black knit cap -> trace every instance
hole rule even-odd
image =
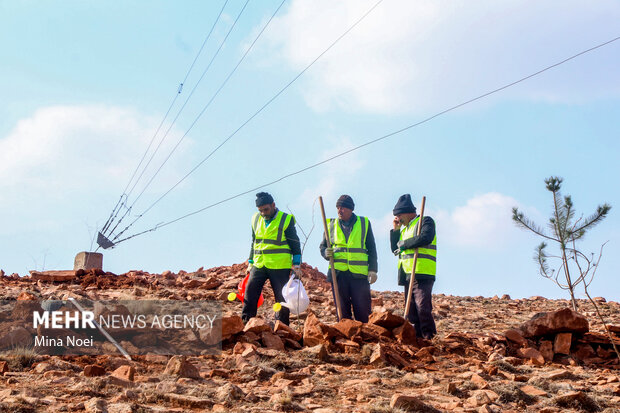
[[[260,192],[256,194],[256,206],[259,207],[263,205],[270,204],[272,204],[274,201],[273,197],[270,194],[266,192]]]
[[[355,205],[352,198],[348,195],[341,195],[337,201],[336,206],[337,207],[344,207],[349,209],[354,210]]]
[[[416,209],[412,202],[410,194],[405,194],[400,196],[393,210],[393,215],[395,216],[400,214],[409,213],[416,213]]]

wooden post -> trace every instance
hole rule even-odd
[[[337,280],[336,275],[336,271],[334,265],[334,260],[333,255],[329,260],[332,276],[332,282],[334,293],[335,298],[335,302],[337,310],[338,320],[342,320],[341,315],[340,300]],[[325,237],[327,244],[329,248],[333,248],[330,242],[324,207],[322,196],[319,196],[319,200],[322,214],[324,229]]]
[[[407,317],[410,309],[412,294],[412,285],[415,278],[415,270],[417,262],[418,256],[418,248],[415,248],[415,251],[413,261],[413,266],[407,292],[406,302],[404,316],[407,321],[408,319]],[[416,235],[420,235],[421,231],[422,223],[424,217],[425,201],[427,197],[423,196],[422,201],[420,215],[417,228]]]

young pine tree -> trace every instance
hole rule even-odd
[[[563,178],[553,177],[545,179],[546,188],[553,194],[553,212],[548,224],[549,233],[536,224],[515,207],[513,209],[513,219],[518,226],[531,231],[545,239],[536,249],[535,259],[538,264],[542,276],[552,280],[561,288],[569,291],[573,308],[577,311],[577,303],[575,297],[575,289],[582,281],[586,290],[593,277],[595,268],[596,264],[590,266],[594,261],[589,259],[576,247],[577,241],[582,240],[587,232],[602,221],[610,211],[611,206],[607,204],[599,205],[594,213],[586,218],[582,217],[575,219],[575,212],[571,196],[562,196],[560,191]],[[547,242],[551,242],[558,247],[559,255],[548,255],[547,250]],[[557,270],[550,269],[549,262],[551,258],[559,260],[559,266]],[[584,266],[579,263],[586,259],[588,271],[583,270]],[[586,280],[589,274],[590,281]]]

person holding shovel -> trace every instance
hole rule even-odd
[[[407,298],[409,285],[412,289],[412,295],[407,318],[414,326],[418,338],[431,339],[436,333],[436,328],[432,313],[432,290],[436,275],[437,242],[436,238],[435,223],[431,217],[424,216],[421,225],[421,230],[417,231],[420,219],[408,193],[399,198],[393,210],[394,219],[393,228],[390,232],[391,249],[398,258],[398,284],[404,286],[405,296]],[[416,248],[419,250],[415,267],[415,278],[411,279]]]
[[[301,250],[300,241],[295,228],[295,220],[293,215],[282,212],[276,206],[273,198],[269,193],[261,192],[256,195],[256,205],[258,212],[254,214],[251,221],[252,231],[252,245],[250,253],[248,270],[250,274],[246,288],[243,303],[242,318],[245,323],[257,314],[257,304],[265,282],[269,280],[274,293],[276,302],[285,302],[282,292],[283,288],[288,281],[292,270],[296,277],[300,277]],[[277,319],[288,325],[290,310],[284,306],[276,314]]]
[[[336,300],[335,292],[332,287],[335,302],[340,302],[339,317],[347,320],[352,318],[351,307],[356,321],[367,322],[371,311],[371,304],[370,285],[377,280],[377,254],[375,241],[370,222],[366,217],[358,216],[353,213],[355,205],[350,195],[341,195],[336,204],[338,219],[326,219],[327,227],[327,236],[324,235],[320,248],[321,255],[327,260],[333,259],[337,282],[339,300]],[[328,280],[333,284],[331,266],[328,275]]]

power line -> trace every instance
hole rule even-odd
[[[149,165],[178,118],[197,88],[221,50],[226,41],[246,8],[250,0],[246,0],[246,1],[224,38],[220,43],[218,48],[196,84],[185,101],[165,133],[159,143],[139,177],[130,191],[130,194],[132,192]],[[170,158],[176,149],[187,134],[187,131],[158,168],[139,194],[133,201],[119,221],[113,229],[109,233],[110,237],[112,235],[120,223],[124,220],[135,204],[141,197]],[[135,219],[139,219],[144,213],[142,213]],[[122,234],[126,229],[121,232]]]
[[[244,127],[249,123],[286,90],[300,77],[309,69],[324,55],[373,11],[384,0],[379,0],[363,15],[341,35],[333,42],[297,75],[282,88],[264,104],[232,133],[214,149],[193,168],[167,191],[155,201],[143,212],[134,219],[125,229],[115,236],[114,241],[132,226],[158,203],[186,179],[233,137]],[[206,105],[187,131],[184,136],[190,131],[203,114],[207,107]]]
[[[168,116],[178,97],[181,94],[183,85],[185,84],[194,66],[206,44],[210,38],[229,0],[225,0],[225,1],[203,42],[192,63],[187,71],[185,76],[178,89],[158,127],[152,137],[150,142],[141,159],[132,174],[117,204],[112,211],[107,221],[102,228],[101,232],[104,234],[117,216],[121,206],[124,205],[123,198],[125,198],[125,203],[128,196],[127,191],[149,151],[155,139]],[[141,173],[136,182],[137,183],[142,175]],[[148,167],[146,164],[143,171]]]
[[[167,136],[171,130],[194,93],[220,52],[229,36],[237,24],[240,18],[247,6],[250,0],[246,0],[246,1],[227,33],[220,43],[219,47],[212,57],[202,74],[185,101],[163,136],[160,141],[155,151],[151,156],[145,168],[148,167]],[[153,181],[163,167],[167,162],[187,133],[185,133],[175,147],[172,150],[155,172],[140,193],[133,202],[132,207],[140,198]],[[129,192],[132,192],[138,182],[136,182]]]
[[[120,240],[116,242],[116,244],[174,223],[194,215],[221,204],[248,194],[263,188],[274,184],[334,160],[357,150],[401,133],[430,121],[447,113],[496,93],[534,77],[583,55],[610,44],[616,41],[620,40],[620,36],[587,49],[558,62],[503,86],[499,87],[441,111],[420,121],[384,135],[347,150],[301,169],[285,175],[275,180],[260,185],[194,211],[173,220],[159,224],[152,228],[135,234]]]

